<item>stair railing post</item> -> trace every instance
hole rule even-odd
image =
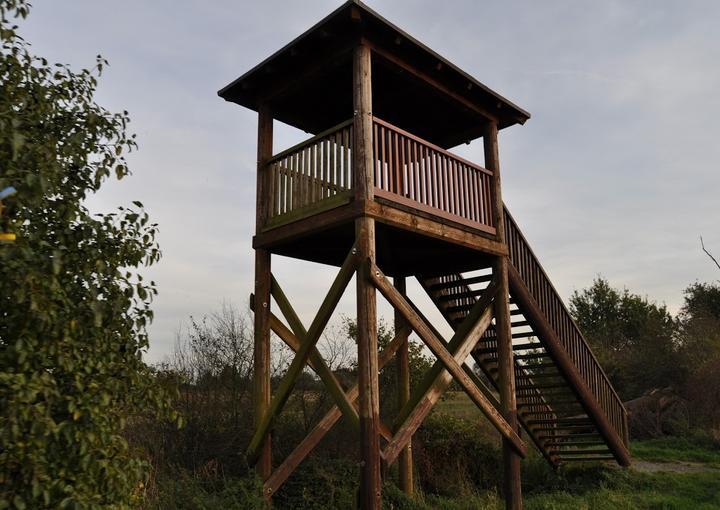
[[[255,279],[254,284],[256,304],[254,318],[254,351],[253,384],[254,420],[256,427],[261,422],[270,405],[271,398],[270,349],[270,330],[271,252],[265,249],[255,249]],[[261,104],[258,109],[257,173],[256,195],[256,233],[260,233],[266,222],[268,213],[268,181],[267,160],[272,157],[273,139],[273,119],[271,111],[266,104]],[[267,433],[256,467],[258,474],[263,481],[269,477],[272,471],[272,465],[270,431]]]
[[[357,289],[358,369],[359,391],[361,481],[360,488],[360,507],[364,510],[379,510],[381,506],[381,485],[379,400],[376,292],[369,279],[367,263],[361,263],[356,276]],[[354,196],[356,201],[372,200],[374,195],[372,133],[371,58],[370,47],[360,41],[353,51],[353,97],[354,115],[352,157]],[[356,243],[359,260],[375,262],[375,224],[372,218],[363,215],[355,221]]]
[[[498,365],[501,407],[506,420],[514,430],[519,433],[515,384],[515,375],[512,342],[511,323],[509,304],[508,255],[496,257],[493,267],[499,286],[498,293],[495,304],[498,351]],[[485,159],[485,167],[493,173],[493,210],[497,239],[501,243],[506,243],[498,147],[498,130],[496,121],[489,121],[486,126],[483,138]],[[503,440],[504,494],[507,510],[522,510],[520,457],[513,449],[507,440]]]
[[[403,338],[402,343],[396,355],[398,398],[398,410],[402,410],[410,398],[410,378],[409,355],[409,326],[400,312],[395,309],[394,316],[394,327],[395,335]],[[413,494],[413,471],[412,448],[412,438],[399,454],[399,478],[401,490],[410,496]],[[406,296],[406,281],[405,277],[394,277],[394,286],[402,295]]]

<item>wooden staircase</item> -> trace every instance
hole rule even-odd
[[[509,212],[504,208],[506,236],[510,256],[509,277],[516,392],[519,422],[542,454],[554,467],[566,462],[613,460],[624,466],[629,465],[627,414],[620,400],[591,350]],[[492,279],[492,268],[480,267],[469,274],[451,274],[418,279],[451,326],[457,328]],[[497,359],[497,341],[494,326],[490,326],[472,354],[478,366],[497,390],[498,384]]]

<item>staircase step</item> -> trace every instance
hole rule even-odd
[[[556,434],[552,435],[544,434],[538,435],[538,438],[543,439],[551,439],[558,440],[567,439],[588,438],[592,437],[600,440],[604,440],[598,432],[577,432],[573,433]]]
[[[528,321],[524,320],[522,321],[511,323],[511,327],[523,327],[528,326],[530,325]]]
[[[601,446],[606,444],[602,441],[566,441],[562,442],[552,441],[545,441],[542,446],[549,447],[572,446],[587,446],[596,445]]]
[[[516,355],[513,357],[517,360],[526,360],[535,359],[546,358],[550,358],[550,357],[549,353],[545,352],[540,352],[542,353],[532,353],[528,354]]]
[[[526,369],[547,368],[555,368],[558,366],[553,362],[545,362],[541,363],[537,363],[525,364],[519,365],[523,368]],[[515,358],[517,359],[517,355]]]
[[[537,427],[533,428],[534,432],[540,432],[561,431],[570,433],[574,430],[582,430],[589,429],[595,426],[592,424],[568,424],[566,425],[558,425],[553,427],[545,426]]]
[[[566,424],[570,425],[575,424],[592,425],[591,419],[584,417],[586,418],[570,418],[548,419],[540,419],[530,420],[525,423],[530,425],[541,424]]]
[[[456,300],[461,299],[474,298],[482,296],[485,291],[484,287],[483,289],[473,290],[466,291],[452,294],[439,295],[436,299],[440,302],[444,302]]]
[[[555,378],[559,378],[563,376],[557,372],[552,373],[525,373],[521,375],[516,375],[516,379],[540,379]]]
[[[537,389],[544,390],[549,389],[568,388],[567,383],[561,383],[556,384],[534,385],[520,385],[516,386],[516,390],[528,390]]]
[[[514,344],[513,347],[513,351],[519,351],[526,350],[539,349],[544,348],[540,342],[530,342],[532,343]],[[487,354],[493,353],[497,352],[497,346],[493,347],[489,347],[475,348],[473,352]]]
[[[590,449],[588,450],[552,450],[553,453],[558,454],[563,456],[570,455],[591,455],[595,454],[600,455],[605,455],[610,453],[610,451],[606,449],[602,450],[603,449]]]
[[[611,455],[607,456],[589,457],[581,457],[569,459],[560,459],[563,460],[567,460],[571,462],[594,461],[592,462],[605,461],[616,461],[615,457]]]
[[[535,332],[531,331],[527,332],[512,333],[511,336],[513,339],[528,338],[533,338],[537,336]],[[484,336],[481,338],[481,342],[493,341],[497,341],[497,336],[493,335],[494,336]]]
[[[430,285],[430,289],[434,291],[446,289],[456,287],[460,285],[468,285],[476,283],[489,282],[492,278],[492,273],[487,275],[481,275],[473,277],[466,278],[462,278],[461,280],[449,282],[443,282]]]
[[[539,349],[543,349],[543,345],[539,342],[528,342],[530,343],[514,344],[513,346],[513,350],[516,351],[522,350]]]

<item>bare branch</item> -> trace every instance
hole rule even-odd
[[[705,248],[702,236],[700,236],[701,245],[702,249],[712,260],[719,269],[720,269],[720,264],[716,258]]]

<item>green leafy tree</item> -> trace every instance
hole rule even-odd
[[[398,367],[394,360],[387,364],[380,374],[379,378],[381,410],[381,414],[384,418],[394,417],[397,411],[398,379]],[[410,377],[410,387],[412,392],[420,382],[427,371],[432,367],[433,361],[425,352],[422,344],[414,340],[411,335],[408,344],[408,357]],[[387,324],[385,320],[381,319],[378,322],[378,346],[381,351],[390,344],[395,336],[394,329]],[[357,323],[354,319],[346,319],[344,324],[348,338],[357,343],[358,334]]]
[[[720,286],[716,283],[695,283],[686,289],[684,295],[684,305],[680,313],[681,337],[681,350],[689,377],[684,391],[691,404],[693,420],[695,424],[711,430],[716,436],[720,438]]]
[[[633,294],[626,289],[618,290],[611,287],[608,281],[597,277],[589,288],[574,292],[570,300],[570,311],[621,397],[625,400],[636,397],[650,389],[682,384],[684,374],[678,351],[677,333],[678,323],[663,305],[659,305],[641,296]]]
[[[29,44],[20,37],[14,21],[28,16],[29,6],[24,0],[0,0],[0,190],[13,185],[18,193],[8,205],[10,213],[3,227],[17,233],[17,242],[0,244],[0,508],[126,508],[138,499],[146,465],[133,455],[122,435],[126,420],[131,414],[168,409],[166,394],[154,387],[152,375],[140,356],[148,344],[146,328],[152,319],[150,303],[156,292],[154,283],[144,281],[135,269],[156,262],[161,255],[155,240],[157,229],[138,202],[109,214],[91,215],[84,200],[113,174],[119,179],[129,174],[123,155],[136,147],[134,136],[127,135],[128,113],[111,113],[94,102],[97,79],[107,62],[98,57],[95,68],[78,72],[32,55]]]

